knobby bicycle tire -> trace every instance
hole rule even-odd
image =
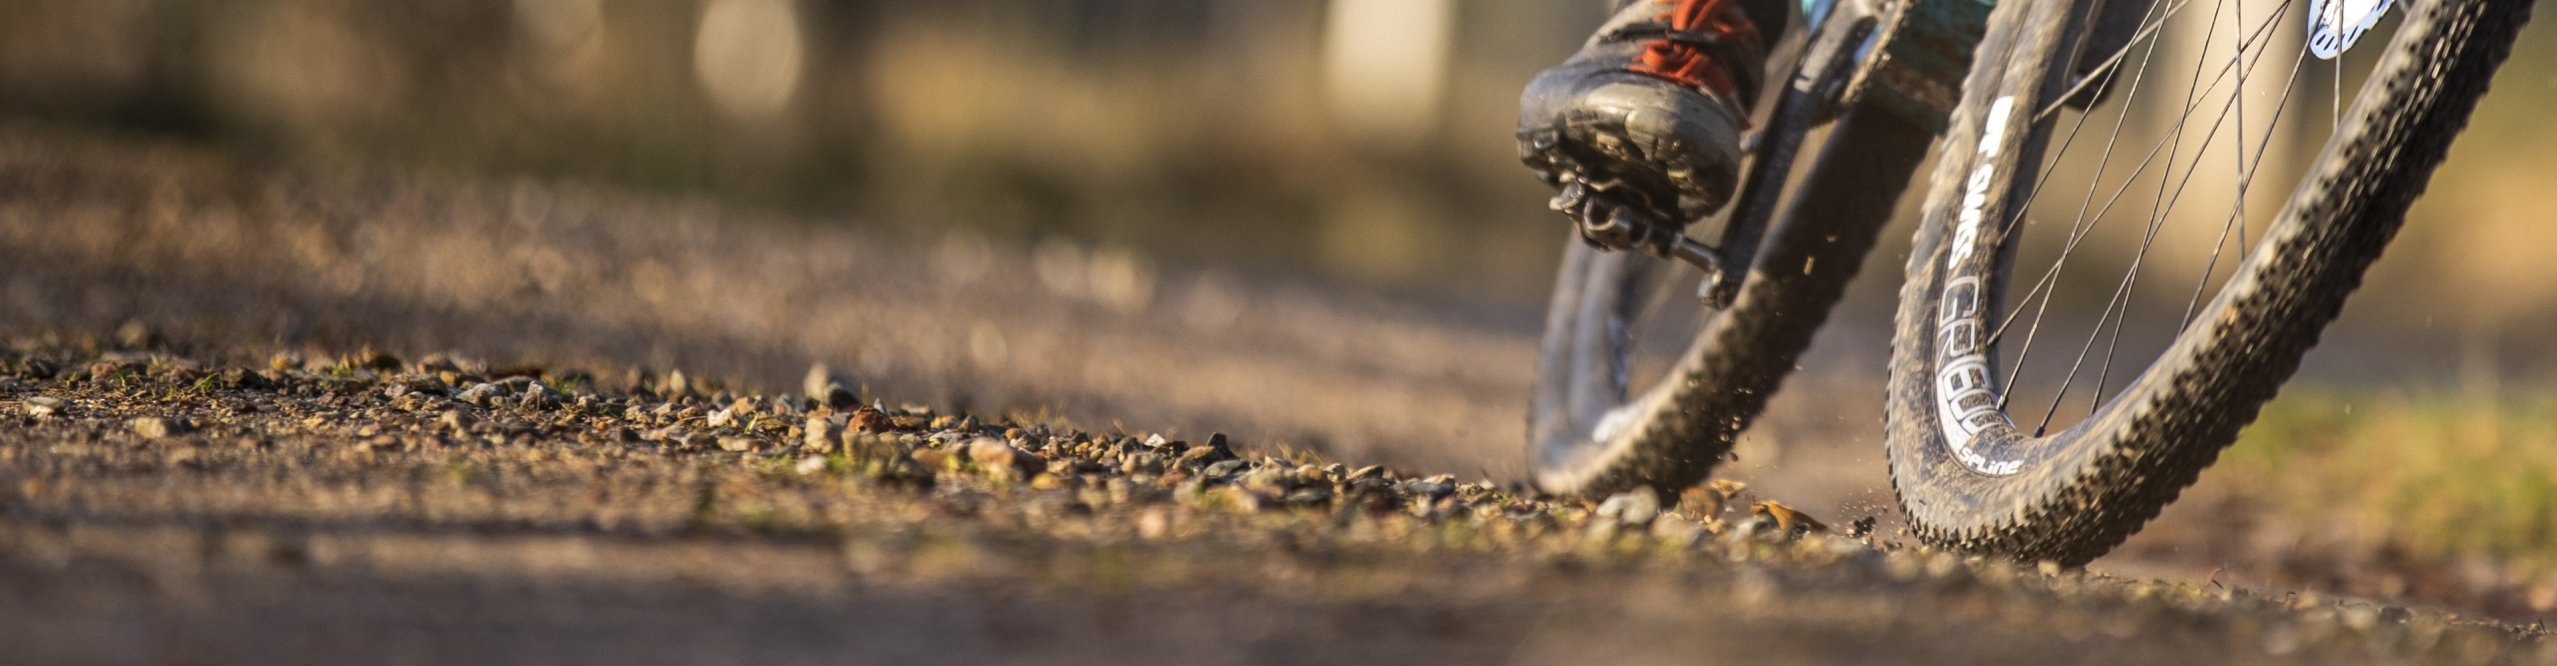
[[[2508,51],[2531,10],[2531,0],[2433,0],[2397,3],[2407,13],[2346,117],[2234,275],[2150,367],[2078,425],[2050,436],[2017,439],[2015,468],[1986,473],[1959,459],[1942,422],[1940,338],[1952,236],[1967,194],[1984,194],[1991,220],[2003,220],[2050,134],[2026,113],[1991,129],[1993,99],[2012,96],[2011,108],[2038,109],[2065,84],[2055,73],[2087,11],[2084,2],[2011,0],[1997,8],[1950,126],[1908,265],[1895,326],[1886,423],[1891,478],[1913,532],[1926,542],[1967,551],[2079,565],[2105,553],[2133,534],[2196,479],[2286,381],[2395,232]],[[2028,146],[1987,157],[1967,148],[2001,134],[2023,136]],[[1990,188],[1965,182],[1982,161],[2005,170]],[[1996,304],[2001,285],[1971,293]]]
[[[1572,325],[1598,308],[1621,307],[1606,281],[1614,262],[1652,260],[1648,257],[1608,254],[1572,241],[1564,255],[1549,313],[1529,418],[1530,464],[1545,491],[1599,497],[1642,486],[1674,491],[1699,483],[1730,450],[1737,435],[1761,411],[1842,294],[1924,158],[1934,133],[1882,110],[1856,108],[1833,123],[1813,173],[1795,187],[1785,211],[1771,226],[1734,302],[1704,324],[1664,379],[1631,398],[1634,418],[1608,438],[1575,428],[1563,413],[1578,387],[1564,377],[1593,368],[1589,350],[1609,346],[1610,331]]]

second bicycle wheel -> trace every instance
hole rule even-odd
[[[1896,316],[1887,416],[1891,478],[1914,532],[1930,543],[1971,551],[2079,564],[2101,555],[2135,532],[2195,479],[2288,378],[2401,223],[2527,17],[2531,0],[2433,0],[2396,3],[2245,0],[2009,0],[1997,6],[1944,142]]]
[[[1820,147],[1811,166],[1788,188],[1780,178],[1762,178],[1733,205],[1742,213],[1774,217],[1731,305],[1716,311],[1696,306],[1697,272],[1675,261],[1634,253],[1608,253],[1573,240],[1566,250],[1547,321],[1528,423],[1529,460],[1539,487],[1551,492],[1598,497],[1644,485],[1675,492],[1704,479],[1790,371],[1855,271],[1926,152],[1932,133],[1882,108],[1849,108],[1809,145]],[[1644,342],[1669,344],[1657,354],[1643,354]],[[1774,203],[1780,192],[1790,198],[1780,211]]]

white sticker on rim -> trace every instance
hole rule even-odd
[[[2371,28],[2393,3],[2393,0],[2312,0],[2309,15],[2307,45],[2312,54],[2321,59],[2333,59],[2350,49],[2364,32]]]
[[[1999,160],[2013,112],[2013,96],[1995,98],[1988,109],[1977,149],[1979,160],[1965,186],[1944,270],[1950,275],[1939,296],[1937,347],[1938,370],[1934,389],[1939,430],[1958,460],[1980,474],[2009,475],[2020,469],[2022,459],[1999,459],[1982,450],[1980,433],[1998,426],[2013,428],[1991,383],[1985,320],[1989,290],[1980,276],[1959,273],[1974,255],[1994,249],[1984,231],[1991,187],[1997,183]]]

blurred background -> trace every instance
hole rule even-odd
[[[31,0],[0,9],[0,113],[179,135],[264,159],[309,164],[400,164],[455,171],[593,180],[873,225],[973,230],[1013,243],[1058,236],[1385,285],[1452,288],[1516,299],[1541,289],[1556,232],[1507,138],[1522,77],[1568,53],[1605,14],[1600,1],[1046,0],[456,0],[451,2]]]
[[[15,263],[1,302],[17,322],[196,326],[281,345],[359,343],[686,367],[787,387],[811,361],[829,361],[896,397],[1206,430],[1423,467],[1515,479],[1522,395],[1564,225],[1514,157],[1515,94],[1529,75],[1569,54],[1607,11],[1594,0],[9,0],[0,18],[0,255]],[[2557,98],[2557,27],[2530,29],[2400,237],[2292,388],[2218,470],[2115,562],[2260,563],[2248,575],[2378,593],[2468,594],[2499,610],[2557,606],[2557,335],[2557,235],[2544,196],[2557,178],[2557,142],[2542,109]],[[1873,420],[1907,223],[1889,229],[1849,301],[1730,472],[1823,513],[1890,513]],[[248,304],[142,289],[158,280],[264,294]],[[2447,564],[2369,576],[2357,567],[2410,561]]]
[[[1561,229],[1513,155],[1514,94],[1528,75],[1568,54],[1605,13],[1605,0],[459,0],[432,2],[330,0],[19,0],[0,10],[0,115],[170,135],[267,162],[328,166],[387,165],[476,174],[601,182],[638,190],[697,195],[832,223],[941,232],[963,230],[1015,245],[1065,237],[1181,262],[1307,273],[1364,285],[1531,306],[1543,296]],[[2528,35],[2405,238],[2374,280],[2381,296],[2407,299],[2386,324],[2434,336],[2452,328],[2481,343],[2540,328],[2557,312],[2557,263],[2539,259],[2548,236],[2533,189],[2557,175],[2557,143],[2532,111],[2557,95],[2552,44]],[[2494,298],[2413,297],[2443,293],[2494,294]]]

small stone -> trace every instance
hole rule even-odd
[[[1140,443],[1147,448],[1158,449],[1168,445],[1169,441],[1160,434],[1156,433],[1149,436]]]
[[[1124,456],[1120,470],[1125,474],[1132,475],[1160,475],[1164,470],[1164,456],[1149,451],[1134,453]]]
[[[507,390],[503,385],[489,382],[483,382],[472,386],[456,396],[457,400],[479,406],[486,407],[491,406],[494,401],[507,395]]]
[[[1226,439],[1221,433],[1211,435],[1206,442],[1194,445],[1181,453],[1180,460],[1194,464],[1207,464],[1219,461],[1234,459],[1235,455],[1228,446]]]
[[[1650,527],[1652,534],[1666,544],[1681,548],[1690,548],[1704,542],[1708,534],[1708,529],[1702,523],[1673,514],[1661,514],[1655,518]]]
[[[690,395],[695,388],[689,378],[680,370],[671,370],[667,374],[663,383],[664,394],[670,398]]]
[[[1800,511],[1770,500],[1758,502],[1752,505],[1752,514],[1762,521],[1770,522],[1783,531],[1794,534],[1800,534],[1812,532],[1826,532],[1829,528],[1823,523]]]
[[[1241,470],[1247,465],[1246,461],[1229,459],[1221,461],[1208,465],[1202,472],[1210,478],[1221,478],[1230,476]]]
[[[128,426],[137,434],[147,439],[161,439],[185,433],[191,430],[190,424],[181,419],[173,419],[158,417],[138,417],[129,421]]]
[[[528,384],[521,396],[520,405],[527,409],[546,409],[561,403],[561,395],[538,382],[533,382]]]
[[[931,470],[937,470],[950,469],[954,467],[958,458],[952,455],[948,451],[940,449],[915,449],[911,455],[912,459],[926,469]]]
[[[1333,497],[1333,493],[1329,489],[1320,487],[1307,487],[1298,489],[1287,494],[1286,501],[1291,504],[1302,505],[1317,505],[1327,502]]]
[[[1263,468],[1244,474],[1238,483],[1244,487],[1257,490],[1284,491],[1289,485],[1289,473],[1277,469]]]
[[[742,420],[737,414],[737,407],[724,408],[711,413],[706,420],[706,426],[714,428],[726,427]]]
[[[997,469],[1020,473],[1034,472],[1045,466],[1042,461],[1033,455],[1019,449],[1002,440],[988,437],[982,437],[968,441],[966,450],[970,459],[983,469],[993,470]]]
[[[1733,496],[1745,489],[1745,485],[1725,479],[1715,479],[1707,484],[1691,488],[1679,495],[1678,504],[1687,514],[1703,519],[1718,519],[1729,506]]]
[[[847,422],[847,427],[855,432],[868,433],[883,433],[894,429],[892,419],[882,411],[873,407],[863,406],[853,411]]]
[[[719,447],[724,451],[737,452],[749,451],[755,447],[755,442],[751,439],[739,437],[725,437],[718,440]]]
[[[1240,513],[1249,513],[1257,511],[1271,504],[1270,500],[1261,493],[1234,487],[1228,487],[1221,489],[1223,501],[1227,506]]]
[[[61,415],[67,412],[68,408],[66,401],[56,398],[41,396],[25,398],[22,402],[22,407],[29,416],[39,418],[51,417]]]
[[[805,448],[816,450],[830,450],[836,447],[843,434],[843,425],[828,417],[820,415],[811,415],[806,420],[803,426],[804,437],[803,442]]]
[[[451,410],[443,413],[439,418],[440,423],[447,429],[457,434],[467,433],[471,427],[477,423],[478,419],[470,414],[460,410]]]
[[[799,475],[809,475],[824,471],[827,466],[826,458],[818,456],[809,456],[801,459],[794,468],[794,472]]]
[[[853,431],[846,431],[840,438],[845,453],[856,460],[884,460],[908,457],[915,450],[897,438]]]
[[[1648,526],[1660,513],[1660,502],[1657,494],[1650,488],[1639,488],[1614,495],[1601,503],[1596,512],[1599,518],[1626,526],[1633,527]]]
[[[1395,490],[1401,493],[1435,499],[1454,493],[1455,486],[1444,481],[1426,479],[1402,482],[1396,485]]]

